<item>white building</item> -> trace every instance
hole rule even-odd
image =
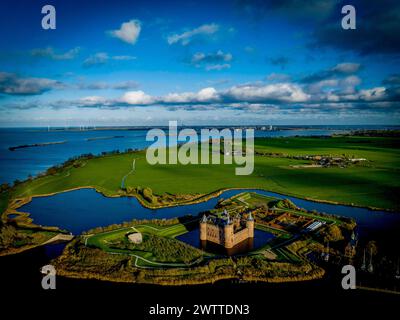
[[[138,244],[142,242],[143,238],[142,239],[142,234],[139,232],[135,232],[137,233],[132,233],[128,235],[128,237],[129,241],[135,244]]]

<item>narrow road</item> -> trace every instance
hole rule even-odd
[[[122,178],[121,183],[121,189],[125,189],[125,183],[127,178],[130,174],[134,173],[135,169],[135,165],[136,159],[133,159],[132,165],[132,169]]]

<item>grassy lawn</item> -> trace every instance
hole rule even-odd
[[[290,237],[290,233],[289,233],[286,231],[285,230],[272,228],[268,226],[261,224],[256,224],[255,227],[257,229],[271,233],[281,236],[285,237]]]
[[[157,248],[147,245],[145,249],[140,249],[141,245],[137,245],[136,248],[126,249],[128,248],[117,248],[112,244],[114,242],[130,244],[129,240],[126,239],[126,234],[133,231],[140,231],[143,236],[143,243],[147,241],[149,237],[154,236],[158,237],[158,239],[164,239],[162,243],[172,245],[173,249],[169,248],[164,250],[175,250],[175,253],[185,249],[187,255],[192,253],[196,258],[200,258],[203,255],[201,251],[174,239],[175,237],[188,231],[183,224],[178,224],[170,226],[157,226],[150,224],[143,225],[138,225],[133,228],[132,227],[122,228],[89,236],[86,241],[86,245],[99,248],[106,252],[133,255],[143,259],[136,259],[135,263],[139,266],[146,267],[173,264],[177,263],[180,264],[185,263],[172,255],[165,261],[165,255],[160,262],[160,253],[157,254],[157,249],[162,251],[164,248]],[[160,242],[158,246],[163,245]]]
[[[136,230],[142,233],[156,235],[164,237],[173,238],[180,235],[185,233],[188,231],[184,224],[178,223],[180,224],[176,224],[168,226],[161,226],[153,224],[147,224],[137,225],[133,227],[135,228],[130,227],[122,228],[115,230],[100,233],[89,237],[87,241],[87,245],[93,245],[103,249],[109,248],[105,243],[124,237],[128,233]]]
[[[89,160],[83,168],[69,168],[57,175],[44,177],[21,185],[15,190],[13,197],[20,197],[52,193],[83,186],[94,186],[110,195],[118,192],[122,177],[131,170],[132,160],[136,158],[136,171],[127,178],[126,185],[134,187],[139,186],[151,188],[155,194],[171,193],[178,194],[208,193],[221,189],[234,187],[239,188],[258,188],[296,196],[324,200],[328,200],[359,205],[393,209],[399,209],[398,193],[400,192],[400,177],[399,173],[400,155],[398,150],[400,139],[392,138],[342,137],[329,139],[301,138],[256,139],[256,150],[264,152],[278,152],[294,155],[306,154],[347,155],[369,159],[368,164],[341,168],[336,167],[326,168],[292,168],[291,165],[307,163],[307,161],[263,156],[256,156],[254,171],[250,176],[235,176],[235,165],[149,165],[145,158],[145,152],[108,156],[101,158]]]
[[[254,208],[258,206],[265,205],[267,205],[270,207],[270,205],[268,205],[272,202],[276,202],[277,198],[267,196],[251,192],[247,192],[243,193],[233,197],[232,200],[233,201],[241,205],[244,205],[250,208]]]
[[[94,246],[106,251],[110,251],[109,250],[107,243],[109,241],[115,240],[124,237],[126,233],[133,231],[133,229],[129,227],[127,228],[123,228],[116,230],[111,231],[98,234],[91,236],[88,238],[86,244],[89,246]]]
[[[325,216],[315,215],[311,213],[301,212],[303,211],[294,210],[286,208],[282,209],[278,209],[278,211],[287,212],[289,212],[295,215],[307,217],[322,221],[323,221],[331,223],[342,224],[342,221],[339,219],[334,218],[336,217],[331,217]]]
[[[284,248],[279,248],[274,250],[274,251],[277,255],[279,260],[286,260],[290,262],[299,262],[302,260],[294,254],[289,250],[283,247]]]
[[[174,238],[178,236],[187,232],[189,231],[186,228],[184,224],[178,224],[170,226],[153,226],[149,224],[150,225],[141,225],[135,226],[135,227],[138,231],[157,235],[167,237]]]

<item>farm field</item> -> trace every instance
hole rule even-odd
[[[343,168],[338,167],[320,168],[292,168],[293,165],[306,164],[310,161],[293,159],[286,156],[274,157],[263,155],[255,155],[254,172],[248,176],[235,176],[235,165],[212,165],[149,165],[146,160],[144,151],[133,153],[111,155],[87,160],[83,166],[78,168],[72,167],[63,168],[56,174],[35,179],[19,185],[12,193],[11,198],[21,198],[38,195],[44,195],[87,186],[94,187],[106,195],[119,195],[121,180],[130,170],[134,159],[136,163],[136,170],[126,178],[126,185],[134,188],[138,186],[151,188],[154,194],[207,194],[221,189],[234,188],[258,188],[289,195],[318,200],[325,200],[348,204],[398,210],[400,206],[397,196],[400,190],[400,155],[398,150],[400,139],[396,138],[344,137],[322,138],[294,138],[255,139],[255,152],[275,152],[287,155],[346,155],[369,160],[364,163]]]

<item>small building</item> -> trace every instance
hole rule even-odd
[[[309,225],[306,227],[306,231],[314,231],[319,228],[326,223],[323,221],[315,221],[313,222]]]
[[[142,243],[143,239],[142,234],[139,232],[134,232],[136,233],[132,233],[128,235],[128,237],[129,241],[135,244],[137,244]]]

